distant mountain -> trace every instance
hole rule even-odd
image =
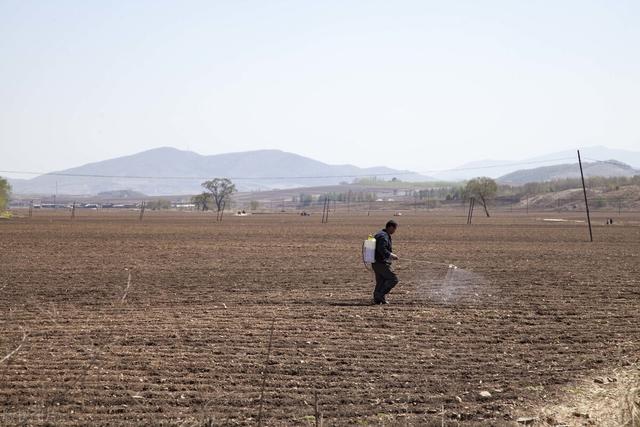
[[[466,163],[449,171],[438,172],[433,176],[436,178],[443,181],[458,181],[465,180],[480,176],[488,176],[494,178],[511,172],[518,169],[514,165],[515,161],[497,160],[488,160],[483,160]]]
[[[565,150],[544,155],[515,161],[497,160],[484,160],[464,164],[450,171],[446,171],[435,174],[435,177],[442,180],[464,180],[479,176],[488,176],[493,178],[497,178],[522,169],[565,164],[569,162],[573,159],[577,160],[577,154],[575,150]],[[633,168],[640,169],[640,151],[636,151],[613,149],[608,148],[604,146],[593,146],[580,149],[582,160],[587,161],[614,159],[625,162]]]
[[[580,177],[579,163],[574,163],[540,167],[516,171],[498,178],[497,181],[502,184],[519,185],[525,184],[531,182],[545,182],[559,179],[576,178]],[[640,170],[637,170],[626,164],[615,160],[601,162],[583,162],[583,169],[585,177],[592,177],[596,176],[607,177],[628,177],[636,175],[640,175]]]
[[[330,165],[295,154],[276,150],[264,150],[206,156],[169,147],[164,147],[146,151],[132,155],[98,162],[25,180],[11,180],[15,194],[53,194],[57,190],[59,194],[96,194],[109,191],[130,190],[150,195],[174,195],[199,193],[203,190],[200,185],[204,180],[219,177],[231,177],[240,191],[338,184],[342,181],[350,181],[356,176],[387,175],[390,180],[394,175],[404,181],[423,181],[430,178],[408,171],[396,170],[384,167],[362,168],[351,165]]]
[[[583,161],[604,161],[608,159],[614,159],[623,162],[636,169],[640,169],[640,151],[636,151],[617,149],[612,149],[605,146],[592,146],[588,147],[580,148],[581,157]],[[550,161],[554,159],[567,158],[573,158],[577,160],[577,155],[576,150],[566,150],[564,151],[556,152],[541,156],[534,157],[529,159],[531,161]]]

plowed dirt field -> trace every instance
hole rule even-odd
[[[523,409],[556,401],[564,387],[609,368],[634,365],[640,358],[640,225],[637,218],[616,218],[616,225],[604,226],[604,218],[596,218],[593,244],[583,222],[542,222],[543,214],[482,219],[470,227],[461,214],[405,214],[394,237],[400,283],[390,295],[390,306],[371,306],[372,280],[360,261],[362,239],[381,228],[388,217],[384,214],[331,216],[329,224],[320,224],[320,216],[302,217],[290,214],[229,217],[219,224],[212,215],[149,213],[141,223],[135,213],[80,212],[73,222],[65,215],[39,212],[33,217],[0,222],[0,360],[0,425],[258,425],[314,425],[315,401],[326,425],[512,425]],[[457,271],[422,260],[460,266]]]

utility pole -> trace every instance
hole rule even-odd
[[[580,152],[579,150],[577,151],[579,163],[582,183],[584,197],[587,217],[588,224],[589,228],[590,242],[593,242],[592,228],[590,219],[590,215],[588,201],[585,184],[582,164],[581,161]]]
[[[139,221],[142,221],[143,219],[144,214],[146,206],[146,201],[142,201],[140,205]]]
[[[326,194],[323,206],[323,208],[322,223],[328,223],[329,212],[330,208],[330,200],[329,198]]]

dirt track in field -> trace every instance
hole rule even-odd
[[[73,223],[66,217],[38,212],[34,218],[0,222],[0,359],[21,345],[11,357],[0,364],[0,424],[203,425],[257,425],[262,378],[266,380],[261,414],[265,425],[312,425],[316,390],[325,425],[392,425],[510,425],[523,409],[554,402],[563,387],[606,369],[636,364],[640,357],[640,233],[638,218],[619,218],[614,226],[596,226],[591,244],[584,224],[540,222],[543,214],[485,219],[466,227],[464,216],[409,214],[400,218],[401,226],[394,238],[394,249],[403,258],[456,264],[462,268],[445,281],[446,267],[407,261],[396,263],[401,282],[391,294],[389,306],[370,306],[372,280],[360,262],[360,242],[388,219],[384,214],[335,216],[324,226],[319,218],[281,214],[226,219],[221,225],[200,214],[148,214],[140,224],[135,213],[110,214],[80,213]],[[271,324],[274,328],[270,361],[265,369]],[[133,279],[123,301],[129,270]],[[480,391],[488,391],[492,397],[481,398]]]

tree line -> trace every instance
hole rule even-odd
[[[466,201],[473,197],[483,208],[486,215],[490,217],[489,206],[496,197],[509,197],[513,200],[518,201],[530,195],[557,192],[581,187],[581,180],[577,178],[560,179],[547,182],[535,182],[522,185],[498,185],[494,179],[487,177],[477,177],[459,185],[446,185],[425,189],[404,190],[394,189],[394,195],[399,191],[405,191],[417,200],[434,199],[450,201]],[[229,178],[215,178],[200,184],[205,189],[202,193],[192,197],[191,201],[198,210],[206,211],[215,209],[219,212],[224,209],[232,194],[237,191],[235,184]],[[376,192],[347,190],[342,192],[332,192],[316,196],[302,192],[297,196],[292,197],[292,201],[302,207],[308,207],[314,204],[322,204],[326,199],[339,202],[372,202],[378,199]],[[630,177],[590,177],[586,179],[586,186],[602,189],[606,192],[613,191],[628,185],[640,185],[640,174]],[[0,213],[6,210],[10,197],[11,187],[7,179],[0,177]],[[170,202],[165,200],[150,201],[147,207],[151,209],[165,209],[170,207]],[[259,206],[257,201],[251,201],[251,209],[255,210]],[[372,178],[369,183],[381,183]],[[365,179],[361,179],[358,183],[364,183]]]

